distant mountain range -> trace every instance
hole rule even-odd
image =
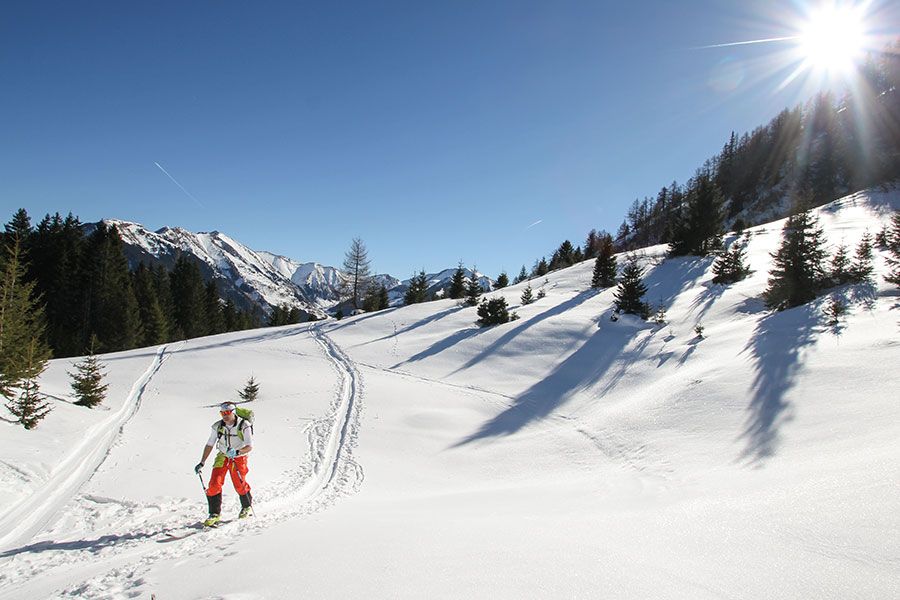
[[[107,225],[116,227],[124,243],[124,251],[132,269],[142,262],[151,266],[160,264],[171,270],[179,256],[186,254],[193,258],[198,265],[205,280],[215,280],[223,296],[231,299],[244,310],[258,308],[267,314],[274,306],[287,305],[319,318],[340,307],[342,300],[340,289],[348,276],[340,270],[314,262],[302,262],[265,251],[253,250],[222,232],[194,233],[181,228],[165,227],[154,232],[137,223],[112,219],[104,219]],[[410,282],[409,278],[402,281],[390,275],[380,274],[375,276],[375,283],[387,287],[391,305],[401,304]],[[449,285],[456,268],[450,268],[427,276],[429,284],[428,293],[440,296]],[[490,278],[476,273],[479,282],[486,291],[493,289],[494,283]],[[471,277],[471,271],[466,270],[466,276]]]

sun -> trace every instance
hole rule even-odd
[[[865,43],[864,21],[862,11],[854,7],[827,6],[812,15],[798,37],[798,48],[805,64],[809,68],[830,75],[848,75],[852,73],[863,54]]]

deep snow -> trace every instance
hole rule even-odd
[[[768,313],[759,298],[783,222],[750,229],[751,278],[727,288],[710,284],[712,259],[686,258],[663,261],[663,247],[643,251],[649,302],[666,306],[667,325],[609,319],[613,290],[590,290],[591,261],[531,282],[548,296],[526,307],[517,306],[524,283],[501,291],[522,318],[487,330],[475,326],[475,311],[445,300],[329,322],[229,334],[105,356],[111,390],[105,406],[91,411],[67,403],[70,360],[55,360],[42,379],[42,390],[54,396],[54,411],[31,433],[3,422],[0,509],[0,598],[345,598],[349,597],[882,598],[900,597],[900,409],[896,396],[900,350],[900,294],[886,283],[834,290],[851,301],[851,311],[839,328],[828,327],[821,312],[829,297],[783,313]],[[232,399],[251,373],[262,386],[250,475],[258,516],[163,544],[165,530],[202,519],[206,502],[193,469],[220,400]],[[875,234],[900,204],[900,193],[850,195],[819,210],[830,243],[855,245],[865,229]],[[237,515],[237,497],[226,485],[225,512]],[[704,340],[693,333],[698,321],[705,326]]]

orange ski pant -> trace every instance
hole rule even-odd
[[[214,466],[208,488],[206,492],[207,496],[214,496],[221,493],[226,474],[229,473],[235,490],[240,496],[248,493],[251,489],[246,480],[246,476],[249,470],[247,462],[247,456],[240,456],[234,459],[225,459],[221,466]]]

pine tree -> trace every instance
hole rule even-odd
[[[541,277],[546,275],[550,270],[545,257],[542,257],[536,264],[533,270],[533,277]]]
[[[478,306],[479,298],[484,291],[480,283],[478,282],[477,271],[475,267],[473,267],[466,290],[466,304],[469,306]]]
[[[900,212],[896,212],[893,216],[890,228],[885,233],[887,249],[890,255],[886,259],[890,269],[889,273],[885,277],[886,281],[896,284],[900,288]]]
[[[719,251],[712,268],[714,275],[712,282],[718,284],[731,284],[745,279],[751,272],[746,263],[746,245],[736,240],[728,250]]]
[[[483,299],[478,307],[477,312],[479,317],[478,322],[482,327],[498,324],[506,323],[517,318],[515,314],[510,315],[505,297],[500,296],[495,298],[487,299]]]
[[[614,300],[617,312],[637,315],[645,319],[649,317],[650,308],[642,299],[648,290],[642,280],[644,270],[639,264],[636,256],[630,256],[622,272],[622,276],[614,296]]]
[[[451,283],[448,294],[449,298],[454,299],[459,299],[463,297],[466,291],[465,272],[462,261],[460,262],[451,279]]]
[[[152,346],[164,343],[169,340],[168,322],[159,303],[159,299],[154,282],[153,274],[144,263],[140,263],[133,275],[133,286],[141,322],[142,333],[141,346]]]
[[[26,281],[27,266],[17,234],[13,233],[10,237],[0,264],[2,275],[0,282],[0,394],[11,400],[15,398],[17,388],[21,388],[24,382],[35,380],[45,368],[51,354],[50,350],[44,341],[45,319],[43,306],[39,298],[34,296],[35,283]]]
[[[502,271],[496,280],[495,289],[501,289],[507,287],[509,284],[509,278],[505,271]]]
[[[170,276],[170,283],[173,306],[173,318],[175,325],[183,338],[188,339],[203,336],[206,331],[206,295],[204,283],[198,265],[185,255],[180,255]]]
[[[598,253],[595,262],[591,285],[594,288],[606,288],[614,285],[617,272],[617,262],[614,253],[613,241],[610,235],[606,234],[598,241]]]
[[[222,311],[222,305],[217,286],[214,280],[210,280],[205,286],[204,295],[204,312],[206,316],[206,335],[215,335],[226,331]]]
[[[370,287],[366,294],[363,307],[366,312],[372,312],[382,310],[388,308],[388,296],[386,287],[382,284]]]
[[[16,238],[19,242],[22,253],[27,253],[30,249],[30,244],[33,231],[30,218],[27,212],[24,208],[20,208],[16,212],[10,222],[5,225],[5,235],[4,239],[6,244],[12,243]]]
[[[245,385],[243,389],[238,391],[238,395],[243,401],[248,402],[254,401],[258,398],[259,390],[259,385],[255,381],[254,377],[252,375]]]
[[[516,284],[526,281],[528,278],[526,267],[523,265],[519,273],[513,282]]]
[[[773,268],[770,273],[768,287],[764,293],[764,299],[768,307],[781,310],[798,306],[813,300],[823,287],[824,273],[823,263],[825,256],[823,231],[819,228],[817,219],[808,211],[803,211],[789,217],[784,227],[782,245],[773,256]]]
[[[33,337],[22,350],[23,364],[23,378],[17,386],[21,388],[21,392],[7,403],[7,407],[27,431],[33,429],[51,410],[48,404],[41,400],[37,379],[46,367],[48,351],[41,341]]]
[[[97,338],[93,335],[90,345],[89,352],[82,361],[75,365],[76,373],[68,373],[72,380],[72,389],[77,400],[76,405],[92,408],[100,404],[105,398],[108,384],[102,384],[105,373],[102,366],[94,352]]]
[[[368,257],[368,252],[361,238],[354,238],[349,249],[346,253],[343,268],[347,278],[343,289],[345,297],[349,298],[355,310],[361,308],[365,292],[371,284],[371,262]]]
[[[866,230],[857,246],[855,256],[850,271],[852,281],[856,283],[871,283],[873,272],[873,245],[872,236]]]
[[[427,298],[428,279],[423,269],[416,275],[411,280],[407,291],[404,297],[404,303],[408,305],[425,302]]]
[[[533,292],[530,283],[526,285],[526,286],[521,296],[521,304],[524,306],[533,303],[535,300],[533,296]]]
[[[842,285],[847,283],[853,279],[850,270],[850,261],[847,248],[845,244],[840,244],[832,258],[829,273],[830,280],[833,285]]]
[[[723,226],[722,208],[723,200],[721,192],[708,173],[702,171],[697,174],[689,187],[685,203],[677,218],[673,233],[673,239],[670,244],[670,255],[675,256],[694,255],[705,256],[718,249]]]

